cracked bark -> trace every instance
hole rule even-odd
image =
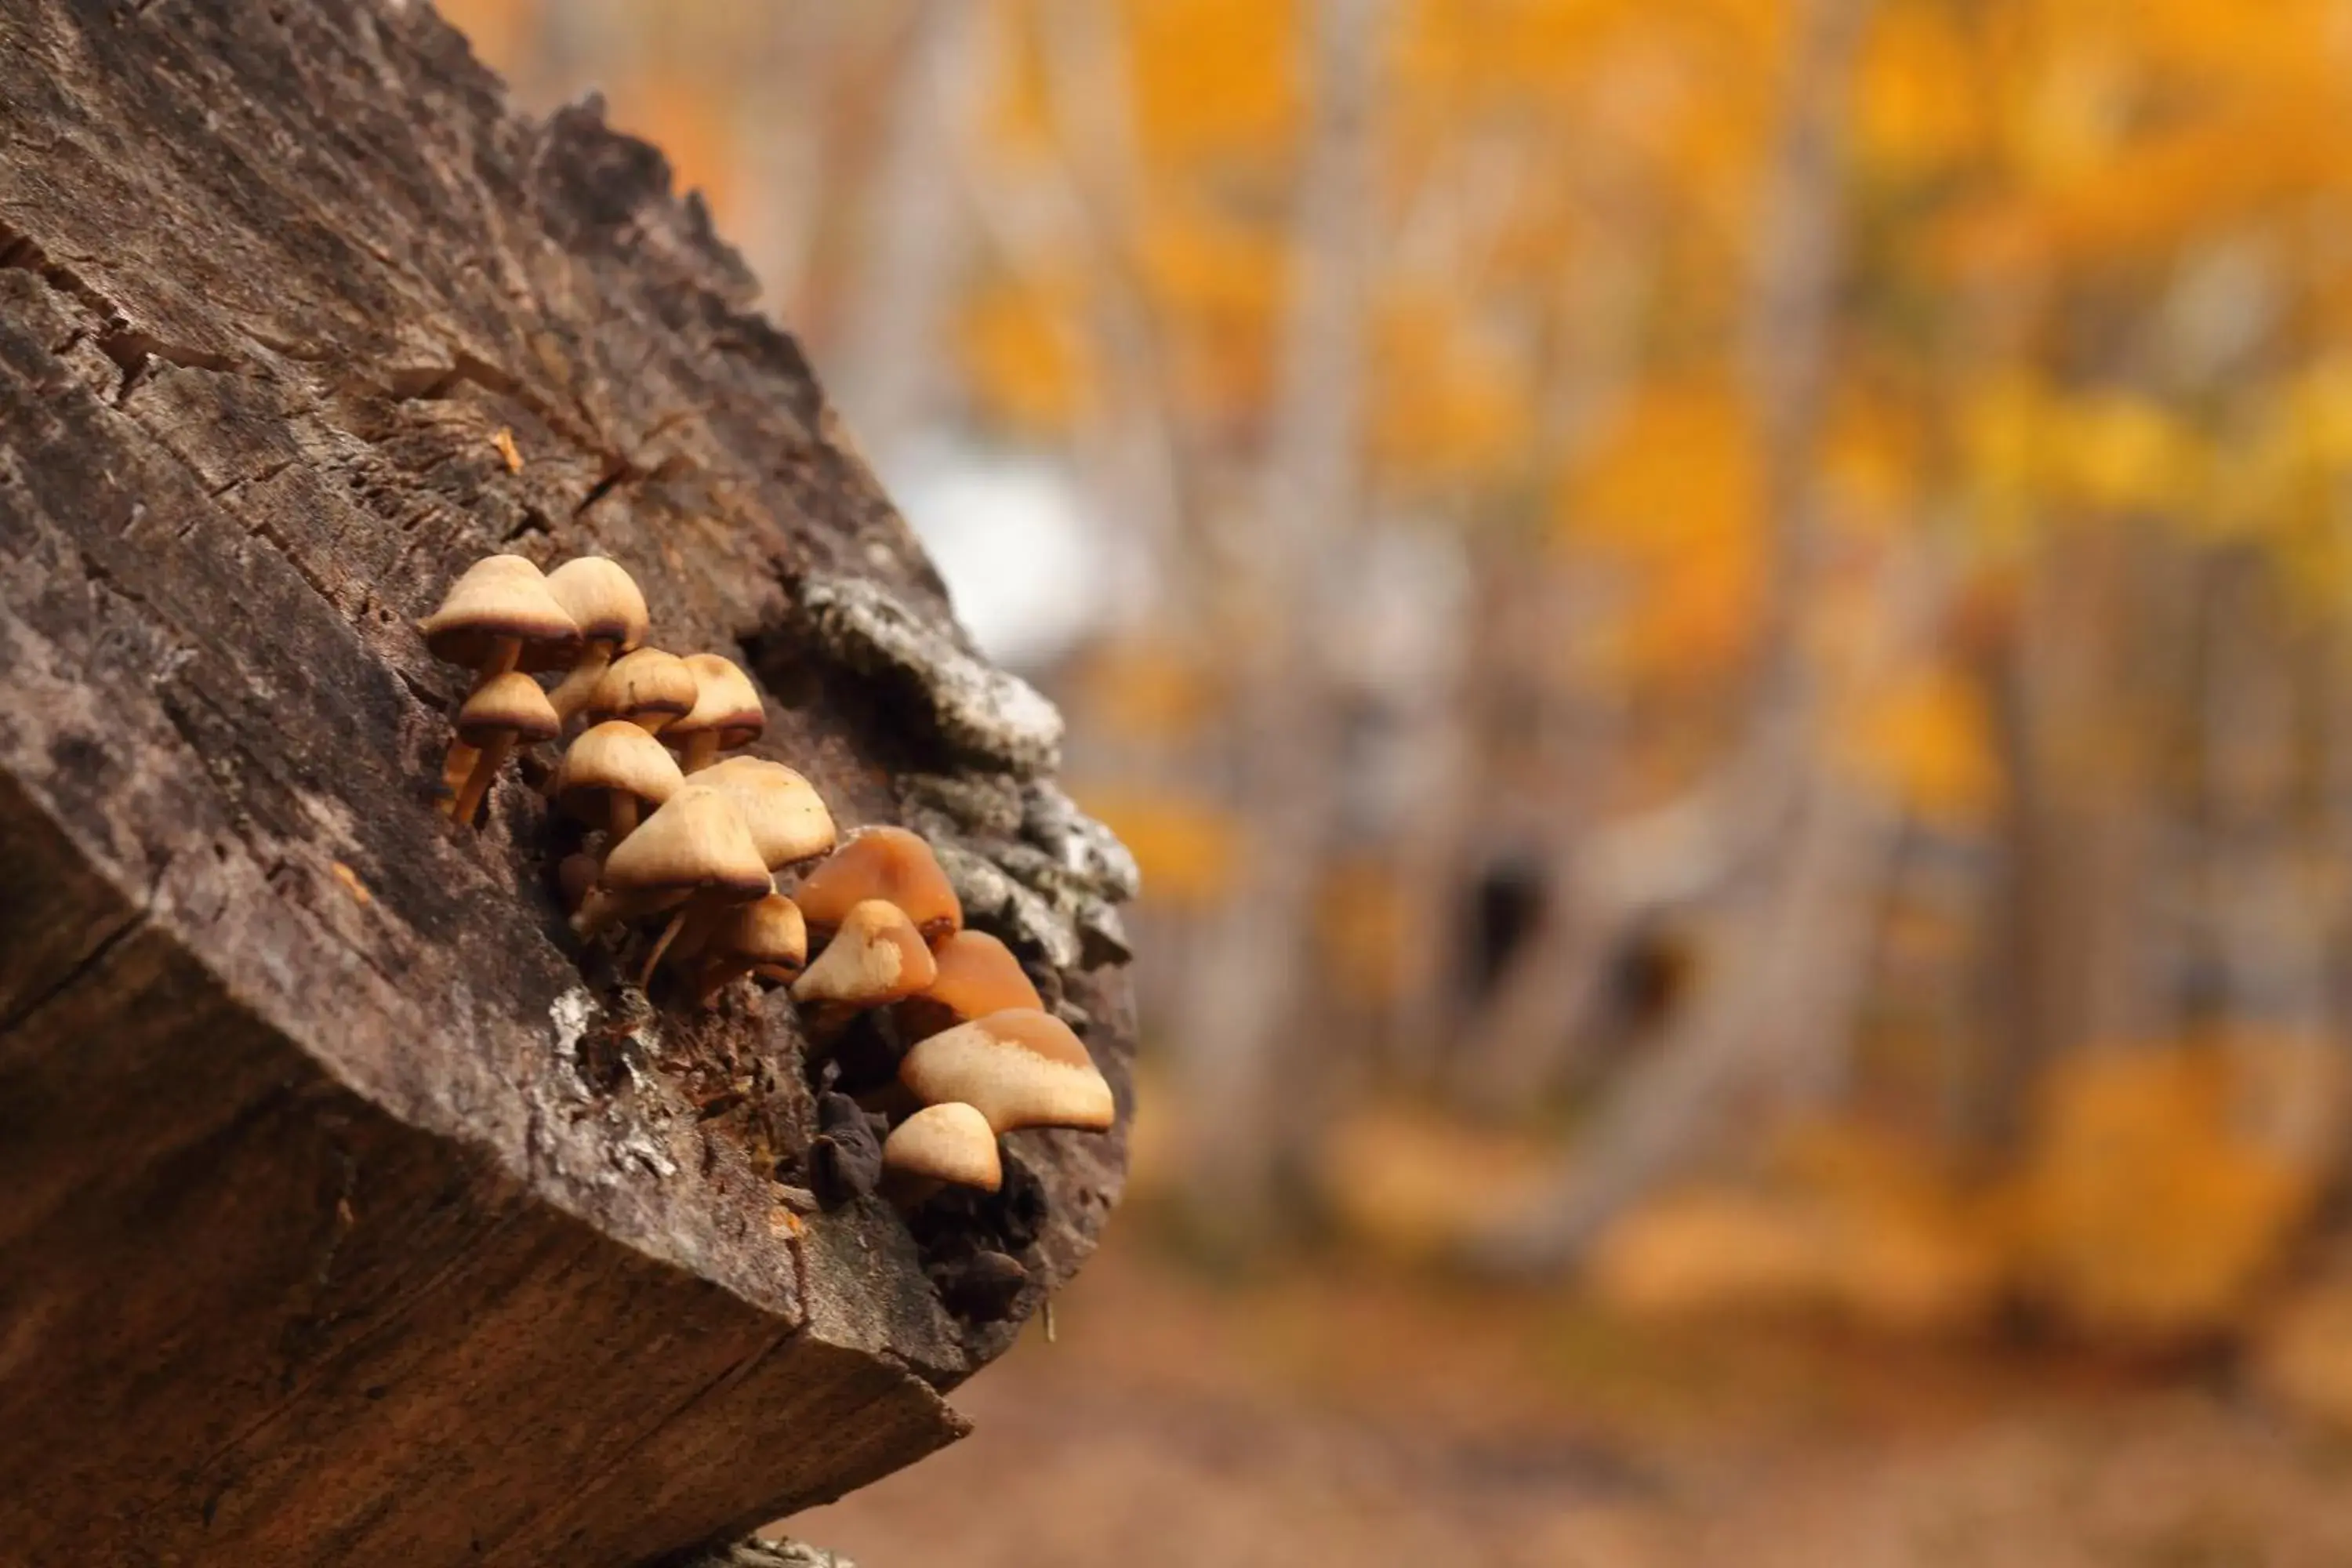
[[[1115,906],[1134,886],[1124,852],[1055,789],[1052,710],[971,654],[927,563],[837,426],[793,341],[750,310],[752,284],[651,148],[608,132],[593,104],[530,123],[428,9],[382,0],[271,8],[194,0],[138,11],[89,0],[32,0],[0,13],[0,1539],[12,1563],[641,1563],[732,1535],[897,1469],[964,1429],[941,1395],[1009,1344],[1023,1318],[1084,1260],[1121,1184],[1132,1032]],[[942,1309],[905,1226],[875,1202],[802,1215],[786,1185],[812,1132],[793,1020],[741,999],[709,1015],[632,997],[568,941],[544,886],[555,845],[535,794],[509,778],[480,836],[452,831],[426,801],[459,677],[427,659],[411,626],[463,563],[502,543],[547,563],[591,549],[620,558],[644,584],[664,643],[737,655],[769,691],[768,752],[807,772],[846,823],[908,820],[944,843],[999,935],[1048,963],[1119,1097],[1118,1134],[1016,1134],[1012,1152],[1044,1180],[1053,1212],[1012,1321],[973,1326]]]

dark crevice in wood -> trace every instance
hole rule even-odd
[[[620,486],[646,477],[645,471],[626,460],[618,460],[612,463],[594,483],[572,510],[572,517],[576,521]]]
[[[0,1016],[0,1042],[17,1033],[46,1007],[76,987],[104,965],[112,953],[144,925],[149,916],[143,908],[107,932],[99,942],[47,987],[29,996],[5,1016]]]

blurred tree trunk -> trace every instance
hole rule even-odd
[[[880,157],[864,196],[863,246],[837,350],[825,364],[860,441],[884,468],[905,458],[908,442],[941,412],[935,405],[943,384],[940,345],[951,341],[949,315],[966,257],[969,230],[951,179],[960,143],[973,133],[975,97],[985,79],[982,62],[988,8],[961,0],[909,0],[901,58],[885,121]]]
[[[1887,868],[1894,821],[1882,803],[1839,777],[1818,742],[1822,697],[1807,665],[1801,624],[1819,580],[1821,518],[1816,452],[1831,368],[1830,328],[1843,240],[1842,153],[1854,60],[1869,0],[1810,0],[1796,18],[1782,94],[1785,120],[1762,180],[1759,242],[1746,318],[1748,387],[1764,457],[1764,515],[1772,538],[1741,748],[1723,773],[1675,809],[1688,814],[1671,840],[1713,849],[1696,868],[1712,874],[1744,858],[1748,836],[1732,826],[1774,820],[1778,800],[1800,801],[1793,833],[1767,837],[1752,875],[1726,909],[1714,967],[1671,1035],[1616,1088],[1546,1205],[1495,1238],[1494,1259],[1515,1268],[1550,1268],[1573,1261],[1619,1212],[1684,1160],[1740,1092],[1787,1087],[1830,1071],[1823,1054],[1843,1052],[1852,983],[1844,968],[1860,961],[1853,921],[1864,917]],[[1915,622],[1933,605],[1924,593],[1907,616]],[[1899,626],[1894,641],[1907,645],[1915,627]]]
[[[1233,766],[1244,838],[1234,887],[1208,920],[1177,1026],[1193,1142],[1187,1163],[1202,1223],[1238,1238],[1265,1227],[1276,1187],[1317,1089],[1304,1049],[1320,880],[1341,778],[1326,644],[1336,612],[1326,580],[1366,501],[1362,452],[1363,274],[1376,235],[1375,113],[1391,0],[1318,0],[1312,10],[1312,112],[1297,178],[1297,225],[1277,403],[1264,459],[1249,548],[1232,563],[1234,659],[1224,671],[1234,692]]]
[[[1132,604],[1150,596],[1156,623],[1164,633],[1196,626],[1202,599],[1198,513],[1187,471],[1197,466],[1161,333],[1134,255],[1147,171],[1136,145],[1132,51],[1121,8],[1090,0],[1052,0],[1038,10],[1062,164],[1055,205],[1066,214],[1066,249],[1087,258],[1086,364],[1100,384],[1090,437],[1083,443],[1096,519],[1121,553],[1115,563],[1118,590]]]
[[[1560,1082],[1593,1030],[1610,965],[1628,928],[1681,891],[1630,871],[1622,826],[1600,820],[1624,737],[1620,700],[1580,678],[1575,650],[1607,593],[1584,563],[1527,563],[1523,540],[1482,578],[1491,602],[1473,630],[1477,693],[1487,696],[1536,683],[1538,713],[1505,715],[1496,743],[1534,742],[1544,798],[1521,811],[1521,831],[1541,858],[1544,890],[1533,925],[1454,1041],[1457,1097],[1487,1113],[1507,1112]],[[1640,370],[1637,326],[1648,280],[1643,243],[1649,228],[1620,170],[1589,169],[1580,184],[1593,232],[1585,256],[1559,290],[1537,448],[1558,472],[1577,473]],[[1542,499],[1557,473],[1530,473],[1528,491]]]
[[[823,214],[839,194],[829,179],[834,163],[828,144],[847,31],[842,8],[830,3],[762,7],[748,25],[754,37],[745,67],[757,89],[735,94],[735,153],[741,170],[740,246],[761,281],[770,310],[788,320],[805,319],[805,292],[820,240]]]

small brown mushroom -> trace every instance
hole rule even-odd
[[[583,708],[592,724],[622,719],[655,735],[692,709],[698,692],[693,675],[682,658],[659,649],[641,647],[614,660],[597,680]]]
[[[550,694],[551,704],[566,723],[582,709],[615,657],[637,648],[649,630],[649,615],[641,590],[627,572],[608,558],[585,555],[562,563],[546,575],[545,585],[551,597],[569,614],[582,640],[572,668]]]
[[[910,831],[892,826],[862,828],[807,876],[794,894],[814,933],[824,933],[840,925],[855,904],[878,899],[896,904],[914,921],[927,942],[936,946],[962,927],[962,911],[953,888],[924,839]]]
[[[720,750],[730,750],[748,743],[765,730],[764,710],[756,689],[740,667],[723,657],[706,653],[688,656],[683,661],[696,680],[697,695],[692,710],[666,727],[662,732],[665,742],[679,748],[681,771],[689,776],[710,765]]]
[[[929,1105],[958,1100],[977,1107],[999,1133],[1032,1127],[1061,1127],[1099,1131],[1112,1126],[1116,1109],[1109,1087],[1077,1037],[1059,1019],[1040,1011],[1011,1008],[963,1024],[918,1042],[899,1063],[899,1081]]]
[[[721,791],[687,786],[680,788],[606,858],[602,876],[572,922],[575,931],[586,937],[618,920],[638,918],[699,900],[713,909],[761,898],[773,890],[772,880],[731,799]]]
[[[542,689],[530,676],[510,670],[480,686],[460,710],[457,726],[458,738],[478,752],[456,798],[451,815],[457,823],[470,826],[493,778],[519,741],[534,742],[551,739],[561,733],[561,725]]]
[[[520,668],[553,668],[566,657],[580,635],[570,616],[548,590],[547,580],[533,563],[520,555],[498,554],[478,561],[454,582],[436,612],[418,624],[427,647],[437,659],[473,668],[483,681]],[[530,659],[524,659],[525,647],[532,649]]]
[[[497,554],[477,561],[451,584],[439,607],[417,625],[434,658],[477,670],[475,689],[518,668],[544,668],[561,661],[577,639],[577,627],[550,593],[537,565],[520,555]],[[474,749],[462,740],[453,740],[444,763],[442,787],[454,799],[474,769]]]
[[[987,933],[968,929],[956,932],[933,949],[939,973],[931,986],[895,1005],[901,1036],[912,1042],[969,1021],[1007,1009],[1045,1010],[1041,996],[1016,958],[1000,940]]]
[[[642,807],[659,808],[684,783],[671,754],[651,735],[634,724],[614,721],[592,726],[571,742],[553,777],[550,793],[561,810],[608,833],[606,853],[625,840],[638,825]]]
[[[792,986],[793,999],[804,1005],[822,1005],[838,1012],[882,1006],[921,990],[936,978],[936,964],[917,927],[903,910],[885,900],[872,900],[853,906],[818,957]]]
[[[993,1193],[1002,1185],[1003,1171],[995,1133],[985,1116],[969,1104],[948,1102],[928,1106],[909,1116],[890,1132],[882,1144],[883,1194],[900,1206],[912,1207],[950,1184]]]
[[[773,894],[730,909],[719,918],[700,946],[705,957],[697,985],[706,1004],[724,986],[749,973],[789,982],[801,973],[806,962],[806,926],[796,905],[787,896]]]

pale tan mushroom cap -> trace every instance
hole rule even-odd
[[[641,591],[632,576],[614,561],[604,557],[583,556],[562,563],[545,577],[545,585],[551,597],[569,614],[582,640],[606,645],[620,652],[633,649],[642,643],[650,627],[649,613]]]
[[[418,625],[429,650],[440,660],[478,668],[488,662],[495,644],[503,639],[515,638],[526,645],[523,663],[542,668],[563,662],[563,656],[580,638],[572,617],[548,591],[545,579],[532,563],[520,555],[501,554],[478,560],[453,583],[438,608]]]
[[[929,1105],[958,1100],[977,1107],[999,1133],[1032,1127],[1063,1127],[1100,1131],[1111,1127],[1116,1110],[1110,1088],[1073,1031],[1053,1015],[1031,1009],[1005,1009],[919,1041],[900,1062],[899,1082]]]
[[[457,726],[458,735],[471,744],[480,745],[497,733],[510,731],[526,742],[551,739],[561,733],[561,722],[546,695],[536,681],[519,671],[511,671],[486,682],[471,694],[460,710]]]
[[[827,928],[839,925],[855,904],[869,900],[885,900],[904,910],[931,942],[940,942],[962,925],[962,912],[954,889],[925,840],[910,831],[893,826],[873,826],[860,830],[805,878],[795,896],[812,927]]]
[[[638,894],[716,889],[749,901],[773,891],[772,882],[734,802],[725,792],[688,784],[679,788],[613,851],[604,864],[603,885],[615,891]]]
[[[831,813],[813,785],[801,774],[782,763],[758,758],[736,757],[719,762],[697,775],[696,782],[729,790],[737,799],[764,859],[772,870],[829,851],[835,844],[836,831]]]
[[[735,957],[758,965],[798,968],[806,959],[806,929],[801,912],[792,900],[782,894],[772,894],[730,910],[716,927],[704,948],[705,952]]]
[[[882,1159],[885,1168],[906,1175],[993,1192],[1001,1186],[1003,1175],[996,1134],[984,1114],[968,1104],[950,1102],[929,1106],[914,1113],[890,1132],[883,1143]]]
[[[917,927],[898,906],[877,900],[855,905],[816,960],[792,987],[794,1000],[803,1003],[831,1003],[856,1008],[878,1007],[918,992],[936,978],[936,964]]]
[[[721,748],[731,749],[756,738],[765,728],[764,710],[757,691],[747,676],[736,664],[721,656],[705,653],[688,656],[683,661],[696,681],[697,696],[691,710],[663,731],[666,739],[681,738],[706,731],[718,731]]]
[[[624,719],[649,731],[656,731],[691,710],[697,697],[696,679],[683,659],[659,649],[639,648],[613,662],[592,689],[585,711],[593,721]]]
[[[601,823],[608,793],[619,791],[656,806],[666,803],[685,782],[674,758],[650,733],[632,723],[616,721],[593,725],[571,742],[557,770],[553,793],[558,805],[571,815]]]

